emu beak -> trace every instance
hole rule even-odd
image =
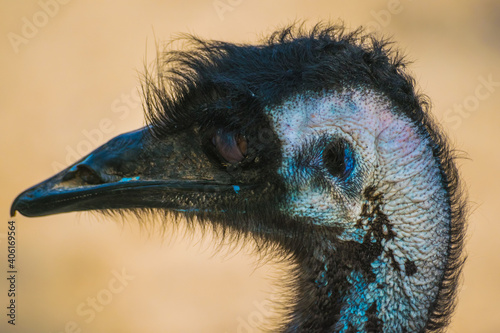
[[[251,190],[252,185],[239,183],[224,170],[213,166],[203,151],[199,138],[190,132],[179,132],[161,140],[152,137],[147,127],[117,136],[71,166],[43,182],[24,191],[13,202],[10,213],[14,217],[16,210],[27,217],[34,217],[76,211],[128,208],[161,208],[185,212],[222,211],[229,202],[239,202],[246,190]]]

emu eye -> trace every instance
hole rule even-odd
[[[215,134],[212,139],[212,143],[213,143],[220,156],[230,163],[236,163],[240,162],[244,159],[247,154],[247,140],[243,135],[226,132],[220,128]]]
[[[350,176],[354,168],[354,159],[352,151],[350,146],[345,140],[341,139],[337,139],[326,148],[323,153],[323,162],[326,168],[330,174],[345,181]]]

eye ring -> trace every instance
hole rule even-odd
[[[247,140],[245,136],[241,134],[232,132],[228,132],[222,129],[218,129],[212,138],[212,142],[217,152],[224,161],[231,164],[235,164],[239,163],[243,161],[247,155],[248,151],[248,144]]]
[[[339,138],[329,144],[323,152],[322,156],[323,160],[323,164],[329,173],[333,176],[344,181],[348,180],[354,171],[355,165],[354,153],[349,143],[343,138]]]

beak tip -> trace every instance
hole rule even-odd
[[[13,202],[10,209],[10,217],[14,217],[16,215],[16,211],[20,210],[19,209],[19,200],[20,196],[18,196]]]
[[[29,216],[30,198],[29,193],[31,189],[31,188],[24,191],[17,196],[12,203],[11,207],[10,208],[10,216],[12,217],[16,216],[16,212],[18,212],[22,215],[30,217]]]

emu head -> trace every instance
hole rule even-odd
[[[267,245],[277,245],[294,264],[294,273],[290,278],[296,295],[281,329],[288,332],[416,332],[440,329],[446,325],[452,309],[456,282],[460,269],[464,203],[459,197],[457,173],[450,150],[426,109],[426,100],[414,91],[413,81],[404,71],[405,65],[400,57],[392,55],[385,43],[356,32],[345,34],[341,28],[318,26],[308,33],[288,28],[274,34],[259,46],[241,45],[190,38],[190,49],[181,51],[167,51],[158,59],[157,78],[147,73],[143,87],[148,126],[116,137],[62,172],[20,194],[13,203],[11,213],[18,211],[26,216],[39,216],[72,211],[128,209],[153,209],[164,210],[241,235],[249,235]]]

